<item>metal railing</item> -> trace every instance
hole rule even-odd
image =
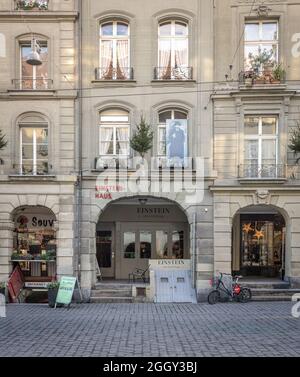
[[[287,165],[269,164],[260,164],[262,165],[254,164],[248,164],[244,165],[238,165],[238,178],[245,179],[287,179]]]
[[[15,0],[15,9],[18,10],[48,10],[49,4],[49,0]]]
[[[134,75],[133,74],[133,68],[131,67],[113,68],[111,67],[107,68],[99,67],[95,69],[95,79],[98,80],[121,80],[119,81],[133,80]]]
[[[282,77],[279,78],[275,77],[273,71],[261,70],[256,72],[252,71],[244,71],[240,72],[239,77],[239,81],[241,85],[249,85],[247,86],[262,84],[269,84],[273,85],[284,84],[286,81],[286,73],[282,73]]]
[[[193,76],[193,68],[191,67],[155,67],[154,70],[154,80],[183,80],[181,81],[188,80],[192,80]]]
[[[13,164],[12,168],[11,175],[26,176],[38,176],[49,175],[50,171],[51,168],[52,170],[52,165],[45,161],[46,162],[40,162],[37,164],[24,163],[22,164]]]
[[[53,88],[53,80],[51,79],[46,79],[41,77],[37,78],[25,78],[27,77],[20,79],[13,79],[12,81],[16,90],[48,90]]]

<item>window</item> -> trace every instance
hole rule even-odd
[[[98,70],[98,79],[111,80],[125,80],[132,79],[132,74],[130,66],[130,46],[129,35],[130,31],[128,23],[121,21],[108,21],[110,22],[105,22],[100,25],[100,67]]]
[[[171,80],[182,80],[191,79],[191,71],[188,67],[188,43],[189,39],[188,30],[188,25],[181,21],[166,21],[159,24],[158,35],[159,33],[158,44],[158,65],[156,75],[156,79]]]
[[[276,177],[278,174],[278,169],[277,162],[278,158],[277,154],[278,144],[278,117],[258,117],[252,116],[245,118],[244,128],[245,148],[245,171],[247,177]]]
[[[140,234],[140,258],[143,259],[151,259],[152,239],[152,233],[149,231],[141,231]]]
[[[270,62],[274,64],[274,63],[278,62],[278,21],[256,21],[254,22],[247,22],[245,25],[245,48],[244,52],[245,64],[245,70],[250,70],[253,66],[253,62],[251,65],[251,60],[256,57],[261,57],[254,62],[257,66],[257,70],[261,71],[264,69],[263,64]]]
[[[101,112],[100,117],[100,156],[129,156],[129,112],[119,109],[109,109]]]
[[[123,242],[124,248],[123,250],[125,259],[134,259],[135,257],[135,249],[136,237],[135,232],[124,232],[123,237]]]
[[[42,64],[38,66],[31,65],[26,62],[32,50],[31,42],[22,42],[20,45],[20,58],[21,62],[20,73],[21,80],[20,81],[20,89],[27,90],[38,90],[49,89],[50,82],[48,76],[48,47],[46,41],[37,41],[40,50],[39,54]]]
[[[48,130],[47,126],[21,125],[20,128],[20,174],[25,175],[42,175],[48,173]]]
[[[159,113],[158,135],[158,144],[157,146],[158,156],[166,156],[167,152],[167,147],[166,149],[167,144],[166,135],[166,129],[168,120],[187,120],[187,112],[178,109],[167,109],[169,110],[164,110]]]

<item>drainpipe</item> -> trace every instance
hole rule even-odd
[[[81,283],[81,229],[82,207],[82,112],[83,105],[82,103],[83,99],[82,98],[82,14],[83,4],[82,0],[78,0],[78,26],[77,28],[78,48],[77,52],[78,56],[77,63],[78,61],[78,109],[77,113],[78,119],[78,138],[77,143],[78,147],[77,160],[77,197],[77,238],[78,236],[77,245],[77,250],[78,254],[77,258],[78,278]]]

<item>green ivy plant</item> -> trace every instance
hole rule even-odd
[[[300,121],[297,121],[297,126],[292,132],[290,139],[289,148],[293,151],[295,156],[298,156],[296,155],[300,154]],[[299,156],[296,160],[297,165],[298,164],[300,160],[300,158]]]

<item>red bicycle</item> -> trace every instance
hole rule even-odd
[[[216,277],[213,281],[212,285],[214,286],[214,290],[209,293],[208,298],[208,303],[212,305],[218,302],[234,301],[243,303],[247,303],[251,300],[252,296],[251,290],[249,288],[243,287],[239,284],[239,280],[243,276],[234,276],[233,279],[230,274],[220,273],[220,276]],[[230,287],[226,287],[224,283],[224,276],[226,276],[230,279],[232,278],[232,282]]]

